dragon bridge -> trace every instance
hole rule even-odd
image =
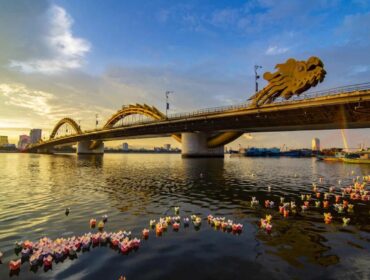
[[[320,83],[324,80],[326,73],[323,62],[317,57],[312,56],[306,60],[301,61],[291,58],[281,64],[275,66],[276,71],[272,73],[267,71],[263,76],[268,83],[265,87],[250,98],[251,102],[247,107],[248,110],[257,110],[258,115],[260,108],[266,110],[274,105],[272,103],[278,99],[283,99],[287,100],[294,96],[298,96],[304,92]],[[187,133],[183,132],[171,135],[172,137],[182,144],[188,150],[200,145],[205,153],[212,153],[213,149],[223,153],[222,147],[241,136],[248,128],[247,126],[243,131],[216,132],[210,133],[205,131],[200,137],[200,133],[196,132]],[[149,106],[146,104],[136,104],[132,105],[124,106],[109,118],[100,132],[104,133],[108,130],[113,129],[118,122],[131,115],[142,115],[157,121],[166,122],[171,122],[172,118],[168,119],[163,113],[153,106]],[[64,124],[69,124],[78,135],[83,133],[75,121],[70,118],[64,118],[58,122],[50,136],[51,139],[55,138],[58,129]],[[87,140],[84,145],[86,151],[97,149],[104,150],[102,140]],[[192,146],[189,142],[196,143]]]

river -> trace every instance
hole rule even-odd
[[[127,280],[154,279],[348,279],[370,279],[370,201],[354,201],[354,213],[338,214],[329,206],[334,218],[332,224],[324,224],[323,209],[312,206],[305,212],[300,212],[285,219],[279,213],[278,207],[281,195],[287,201],[296,201],[298,206],[302,204],[301,194],[311,194],[313,182],[323,192],[335,185],[334,193],[340,194],[340,187],[351,185],[354,178],[370,175],[370,166],[319,162],[310,158],[230,158],[227,154],[224,159],[183,159],[177,154],[107,154],[99,156],[17,154],[0,154],[0,250],[4,253],[3,262],[0,266],[0,279],[10,279],[8,261],[18,258],[14,251],[14,242],[24,240],[35,241],[44,236],[52,238],[68,237],[98,230],[89,228],[89,220],[107,214],[109,218],[105,226],[105,231],[131,230],[133,236],[141,237],[142,228],[149,228],[149,220],[174,214],[173,207],[180,206],[180,216],[200,215],[204,219],[199,230],[181,227],[177,233],[169,229],[159,238],[152,231],[148,240],[142,240],[140,249],[125,256],[108,247],[100,246],[79,254],[76,260],[65,259],[46,272],[41,268],[31,271],[27,262],[22,265],[19,275],[12,275],[11,279],[117,279],[123,274]],[[226,217],[244,225],[242,234],[234,234],[213,229],[206,221],[207,214]],[[259,220],[271,213],[273,227],[270,234],[259,227]],[[275,201],[275,208],[264,208],[265,199]],[[259,206],[253,207],[249,204],[253,195],[261,202]],[[345,215],[351,218],[350,224],[344,228],[341,220]],[[69,215],[64,215],[67,207],[71,209]]]

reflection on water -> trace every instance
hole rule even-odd
[[[134,155],[107,154],[103,156],[96,156],[17,154],[0,154],[0,249],[5,255],[0,270],[0,280],[9,278],[7,262],[14,257],[13,245],[16,240],[36,240],[45,235],[52,238],[89,232],[88,222],[90,218],[98,218],[107,213],[110,218],[105,230],[114,231],[121,229],[133,230],[134,235],[139,235],[150,219],[173,213],[172,206],[180,206],[182,216],[198,214],[205,218],[209,213],[233,219],[244,224],[244,231],[240,236],[216,231],[204,222],[199,232],[192,228],[182,229],[176,233],[170,231],[160,238],[150,237],[135,254],[124,256],[106,248],[96,248],[73,261],[67,260],[47,272],[30,272],[28,264],[24,264],[18,277],[24,279],[117,279],[123,273],[130,279],[272,279],[299,278],[365,279],[370,273],[369,265],[370,235],[369,202],[355,202],[355,213],[345,214],[351,218],[351,225],[342,228],[340,215],[333,212],[334,222],[328,225],[323,223],[322,209],[314,209],[283,219],[278,211],[277,206],[281,196],[287,201],[296,201],[300,206],[300,193],[311,193],[313,181],[323,191],[328,191],[330,186],[346,186],[352,183],[352,177],[370,174],[370,167],[365,165],[328,164],[310,159],[275,158],[271,159],[230,158],[220,159],[183,159],[178,155]],[[270,235],[259,229],[259,220],[267,214],[272,214],[273,231]],[[267,209],[262,206],[265,199],[275,200],[275,209]],[[253,195],[260,201],[260,207],[251,207],[250,200]],[[66,207],[71,207],[69,216],[63,215]]]

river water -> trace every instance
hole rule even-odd
[[[14,251],[14,242],[23,240],[35,241],[44,236],[55,238],[82,234],[90,231],[89,220],[107,214],[109,218],[105,227],[105,231],[131,230],[134,236],[141,237],[142,228],[149,227],[149,220],[173,214],[173,206],[179,206],[181,217],[196,214],[206,218],[208,214],[225,217],[244,224],[243,232],[239,235],[215,230],[204,220],[198,231],[191,226],[175,232],[170,229],[159,238],[152,231],[148,240],[142,240],[139,250],[125,256],[108,247],[96,247],[85,253],[78,253],[78,258],[53,265],[52,269],[46,272],[41,267],[36,271],[31,271],[28,262],[24,263],[18,275],[13,275],[11,279],[117,279],[124,274],[127,280],[152,279],[362,279],[370,279],[370,202],[356,201],[354,213],[338,214],[332,211],[334,218],[330,225],[323,222],[323,209],[311,207],[307,212],[300,212],[285,219],[278,213],[279,196],[285,197],[285,201],[295,200],[301,206],[300,194],[312,192],[312,182],[316,183],[323,193],[334,185],[338,194],[339,187],[351,184],[354,177],[370,175],[370,166],[319,162],[313,159],[275,158],[231,158],[227,155],[224,159],[182,159],[180,155],[168,154],[107,154],[101,156],[51,155],[25,154],[0,154],[0,251],[4,253],[3,262],[0,266],[0,279],[10,279],[8,261],[18,258]],[[270,234],[259,228],[259,220],[267,214],[272,214],[272,230]],[[264,207],[264,199],[275,200],[275,206],[272,210]],[[340,219],[344,216],[351,217],[351,223],[344,228]],[[260,206],[251,207],[250,202],[252,195],[260,201]],[[66,206],[71,209],[69,216],[65,215]]]

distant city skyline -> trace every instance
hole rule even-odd
[[[101,3],[92,1],[40,0],[31,4],[25,0],[15,1],[3,1],[0,5],[0,64],[0,135],[8,135],[10,143],[17,143],[20,134],[28,134],[31,128],[41,128],[47,138],[58,119],[68,116],[80,121],[82,129],[94,129],[97,114],[100,125],[124,104],[135,103],[148,103],[165,112],[165,91],[174,91],[169,95],[170,113],[189,111],[201,108],[221,106],[244,102],[254,91],[254,64],[261,65],[260,74],[266,71],[272,71],[275,64],[283,62],[288,58],[306,59],[313,54],[322,59],[328,73],[324,82],[313,90],[370,81],[370,30],[364,26],[370,26],[370,3],[366,1],[258,1],[203,1],[201,6],[195,0],[173,2],[154,0],[143,6],[134,1],[105,1]],[[326,131],[259,133],[247,134],[227,146],[234,148],[239,146],[276,147],[310,148],[312,137],[320,138],[322,148],[331,146],[344,147],[341,130]],[[125,142],[136,147],[162,146],[168,142],[173,147],[180,147],[171,137],[107,142],[106,146],[118,146]],[[348,146],[370,145],[370,129],[346,131]],[[260,78],[260,88],[267,84]]]

